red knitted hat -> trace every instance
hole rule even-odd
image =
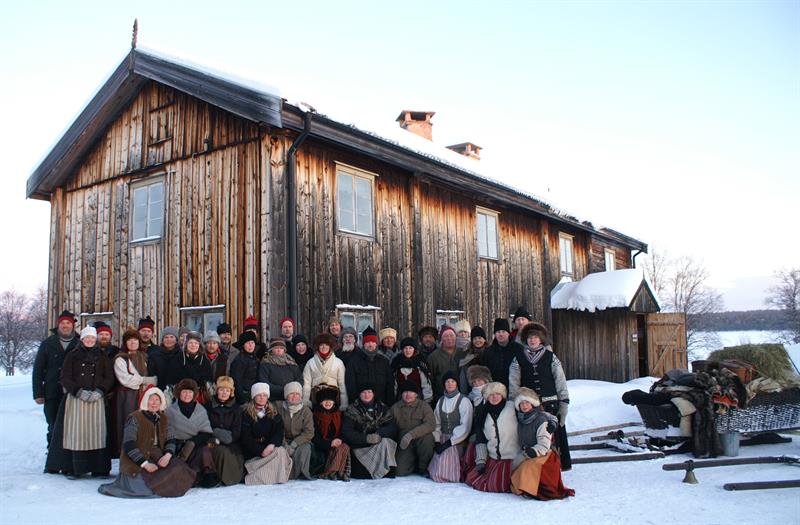
[[[244,330],[246,330],[254,328],[257,330],[259,329],[259,323],[257,318],[253,315],[249,315],[244,321]]]

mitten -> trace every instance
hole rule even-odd
[[[404,450],[408,448],[408,447],[411,443],[413,439],[413,436],[409,433],[405,433],[401,438],[399,444],[400,448]]]
[[[373,434],[369,434],[366,436],[366,440],[368,444],[376,444],[380,442],[381,441],[381,437],[380,435],[376,433],[371,433]]]

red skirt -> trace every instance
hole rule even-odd
[[[575,494],[574,490],[564,487],[561,475],[561,465],[559,455],[556,451],[550,450],[547,456],[524,460],[513,472],[511,478],[511,489],[513,493],[519,495],[524,494],[540,500],[562,499]]]
[[[467,474],[466,479],[466,483],[477,490],[486,492],[507,493],[511,491],[511,476],[512,460],[496,460],[488,457],[485,470],[482,475],[475,469],[470,470]]]

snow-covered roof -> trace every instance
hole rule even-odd
[[[610,308],[629,308],[643,284],[649,290],[651,289],[641,269],[622,269],[618,270],[593,273],[576,282],[570,282],[563,280],[551,291],[551,309],[583,310],[593,312]],[[657,301],[655,295],[651,293],[653,300]]]

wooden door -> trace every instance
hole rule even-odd
[[[653,313],[647,315],[647,330],[648,362],[650,366],[649,376],[661,378],[667,371],[676,368],[688,368],[685,317],[684,313]]]

